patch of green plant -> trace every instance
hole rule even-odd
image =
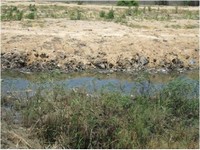
[[[35,12],[33,11],[37,11],[37,9],[35,5],[30,4],[29,6],[29,10]]]
[[[26,18],[31,19],[35,19],[36,18],[36,14],[34,12],[30,12],[30,13],[26,15]]]
[[[20,20],[22,20],[24,12],[22,11],[24,10],[20,10],[15,6],[10,6],[2,10],[1,19],[3,21]]]
[[[127,0],[120,0],[117,2],[117,6],[139,6],[139,3],[135,0],[125,1]]]
[[[50,148],[54,147],[71,148],[99,148],[111,148],[118,149],[125,148],[129,149],[138,148],[198,148],[199,140],[198,130],[199,122],[199,104],[198,95],[194,96],[193,92],[194,86],[199,86],[186,81],[182,78],[175,79],[170,82],[160,91],[153,91],[156,93],[151,93],[151,90],[145,90],[145,86],[151,86],[150,78],[148,78],[148,73],[140,76],[136,81],[137,85],[141,87],[138,94],[133,91],[132,96],[117,92],[107,91],[103,90],[99,93],[88,94],[86,89],[82,88],[70,90],[58,85],[53,82],[48,86],[41,86],[36,89],[34,96],[28,97],[27,95],[27,99],[19,99],[18,103],[13,103],[15,109],[15,104],[16,104],[16,109],[22,111],[23,125],[31,130],[31,134],[37,135],[41,142],[44,148],[48,146]],[[2,105],[6,105],[7,101],[4,97]],[[145,78],[149,82],[144,82]]]
[[[106,17],[105,16],[105,11],[100,11],[99,16],[102,18]]]
[[[199,6],[199,2],[197,1],[189,0],[185,0],[184,3],[185,6]]]
[[[198,20],[199,19],[199,15],[198,11],[194,12],[193,10],[193,12],[189,10],[187,10],[184,14],[184,18],[189,19]]]
[[[152,11],[151,6],[148,6],[148,10],[149,12]]]
[[[78,0],[77,5],[82,5],[83,3],[83,1],[79,1]]]
[[[81,11],[79,10],[75,10],[77,11],[73,11],[70,15],[70,20],[81,20],[82,16],[81,15]]]
[[[108,19],[114,19],[114,10],[112,9],[110,10],[109,11],[106,15],[105,18]]]
[[[129,8],[125,10],[125,14],[128,16],[132,16],[133,12],[133,8],[132,10],[130,6]]]
[[[189,24],[191,25],[185,25],[184,28],[186,29],[190,29],[199,28],[199,25],[195,25]]]
[[[173,25],[175,24],[171,25],[167,25],[164,27],[169,28],[180,29],[182,27],[178,24]]]
[[[146,6],[144,6],[143,9],[143,13],[146,13]]]

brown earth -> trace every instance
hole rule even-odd
[[[199,26],[199,20],[188,20],[184,19],[167,21],[137,20],[132,20],[131,22],[134,26],[130,27],[112,22],[98,21],[76,20],[78,21],[63,19],[64,18],[54,19],[46,18],[32,21],[27,20],[19,21],[2,22],[1,40],[2,38],[1,56],[3,61],[2,65],[2,69],[9,68],[32,66],[31,70],[37,70],[37,68],[47,69],[59,68],[65,70],[81,70],[97,68],[103,69],[124,70],[138,70],[144,68],[165,68],[173,70],[175,68],[198,68],[199,64],[199,38],[198,27],[194,28],[183,28],[187,26]],[[18,59],[18,64],[10,64],[9,62],[14,59]],[[177,29],[169,27],[175,25],[182,27]],[[88,7],[86,4],[80,7]],[[98,9],[98,6],[93,7]]]

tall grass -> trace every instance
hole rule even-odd
[[[88,94],[85,89],[72,90],[66,89],[62,86],[55,86],[52,81],[51,91],[45,87],[39,87],[34,96],[25,98],[26,99],[20,101],[17,106],[23,115],[23,126],[31,129],[31,134],[37,136],[40,140],[44,148],[53,146],[57,148],[135,148],[198,148],[199,138],[199,106],[198,95],[192,94],[194,88],[194,84],[186,82],[181,78],[172,81],[160,91],[158,91],[153,94],[149,93],[152,91],[141,91],[139,95],[133,92],[131,96],[118,92],[114,92],[104,91],[100,93]],[[138,84],[143,85],[142,78],[138,79]],[[147,83],[151,84],[151,80]]]

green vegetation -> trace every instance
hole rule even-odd
[[[23,12],[24,14],[23,10],[19,10],[16,6],[12,6],[8,8],[3,11],[2,10],[1,20],[5,21],[16,20],[21,20],[23,17]]]
[[[106,17],[105,16],[105,11],[100,11],[99,16],[102,18]]]
[[[178,11],[178,6],[175,6],[175,12],[177,15]]]
[[[35,5],[31,5],[30,3],[29,8],[29,10],[33,12],[36,11],[37,11],[37,9]]]
[[[182,27],[178,24],[174,24],[176,25],[167,25],[164,27],[169,28],[180,29]]]
[[[79,1],[78,0],[77,5],[82,5],[83,3],[83,1]]]
[[[114,19],[114,10],[113,9],[109,10],[109,11],[105,17],[107,19]]]
[[[116,148],[114,149],[123,148],[194,148],[198,148],[199,140],[199,104],[198,95],[192,94],[194,86],[194,84],[186,82],[181,77],[172,81],[164,88],[160,91],[158,91],[153,94],[141,88],[140,92],[133,90],[132,97],[119,92],[110,92],[103,89],[92,94],[88,94],[84,88],[73,90],[65,89],[64,87],[55,85],[53,82],[48,86],[52,89],[47,89],[47,85],[38,87],[34,96],[30,96],[28,92],[25,98],[18,98],[14,95],[12,101],[8,101],[8,97],[3,97],[1,102],[2,106],[7,106],[12,102],[12,109],[21,113],[23,117],[22,118],[23,126],[30,129],[30,136],[36,137],[40,139],[43,148],[49,148],[53,147],[62,148]],[[144,85],[142,75],[138,80],[138,85]],[[52,77],[48,80],[52,81]],[[151,80],[147,83],[151,84]]]
[[[2,8],[1,20],[4,21],[20,20],[24,18],[27,19],[31,19],[54,18],[64,18],[72,20],[98,20],[102,18],[106,18],[104,20],[110,21],[114,21],[119,23],[123,23],[128,21],[127,19],[135,20],[135,19],[139,20],[143,20],[144,19],[149,20],[168,21],[172,19],[190,19],[197,20],[199,19],[199,15],[198,11],[195,11],[178,9],[178,7],[175,7],[175,10],[170,10],[160,9],[158,6],[158,9],[152,9],[151,6],[141,8],[141,7],[137,6],[137,5],[133,7],[129,6],[128,8],[120,8],[112,9],[114,8],[101,10],[98,11],[86,8],[74,7],[51,5],[52,6],[38,5],[33,5],[25,6],[21,5],[16,7],[17,6],[11,6],[3,5]]]
[[[73,20],[81,20],[81,12],[78,10],[75,11],[70,14],[70,19]]]
[[[127,0],[120,0],[117,2],[117,6],[139,6],[139,3],[135,0],[125,1]]]
[[[35,13],[34,12],[30,12],[26,17],[29,19],[35,19]]]

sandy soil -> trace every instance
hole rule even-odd
[[[130,61],[137,56],[144,56],[149,62],[146,66],[150,68],[158,68],[162,66],[162,64],[166,62],[171,63],[177,58],[183,62],[185,67],[198,67],[199,63],[199,35],[198,28],[186,29],[182,28],[178,29],[170,28],[166,28],[166,26],[177,25],[177,24],[183,27],[186,25],[199,25],[199,20],[185,20],[159,21],[153,21],[148,20],[138,21],[132,21],[132,24],[138,26],[134,28],[112,22],[98,21],[86,21],[80,20],[76,21],[63,19],[44,19],[31,22],[31,26],[27,25],[28,20],[6,22],[2,22],[2,29],[1,33],[2,41],[2,46],[1,53],[7,53],[11,51],[18,51],[27,54],[28,59],[27,64],[31,64],[36,61],[45,62],[56,59],[59,67],[63,68],[64,64],[72,60],[95,67],[92,63],[94,60],[101,59],[105,60],[110,64],[116,66],[119,60],[128,60]],[[95,8],[102,7],[104,6],[95,6]],[[83,5],[80,7],[87,7],[89,6]],[[70,4],[71,7],[74,4]]]

